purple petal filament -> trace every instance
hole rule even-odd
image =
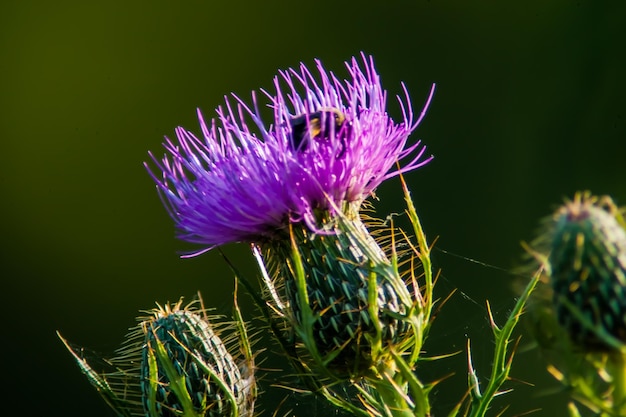
[[[345,202],[360,204],[384,181],[398,174],[419,168],[431,160],[432,156],[424,156],[425,148],[419,141],[406,148],[407,139],[421,121],[434,93],[434,85],[418,120],[414,121],[408,93],[404,87],[404,98],[398,97],[403,116],[402,123],[395,123],[386,113],[386,92],[382,88],[371,57],[362,54],[362,63],[355,58],[346,63],[349,75],[348,80],[340,80],[334,73],[326,71],[318,59],[315,75],[302,63],[298,69],[282,70],[274,80],[275,94],[262,91],[274,116],[272,125],[262,122],[258,99],[253,92],[251,107],[235,95],[217,110],[217,117],[207,122],[198,110],[202,139],[180,127],[176,129],[176,140],[165,139],[166,154],[161,160],[149,153],[156,166],[155,170],[148,169],[157,186],[166,209],[175,222],[180,239],[210,248],[230,242],[271,239],[291,221],[315,225],[315,210],[327,210],[331,213]],[[330,129],[323,138],[309,139],[305,147],[297,148],[293,145],[293,119],[304,115],[308,118],[329,108],[345,117],[342,127]],[[410,160],[399,170],[392,168],[397,161]]]

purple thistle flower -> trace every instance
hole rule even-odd
[[[233,94],[234,106],[227,97],[224,106],[217,109],[218,117],[207,124],[198,110],[203,139],[180,127],[176,129],[177,142],[166,138],[164,145],[168,153],[160,160],[150,153],[158,169],[156,173],[148,169],[156,183],[164,204],[176,224],[179,239],[208,246],[203,252],[221,244],[239,241],[261,241],[274,238],[290,222],[304,222],[313,230],[317,229],[316,212],[326,209],[331,215],[347,203],[357,207],[384,181],[398,174],[421,167],[431,160],[432,156],[424,157],[425,147],[419,142],[405,148],[408,137],[421,121],[434,92],[434,86],[418,119],[414,121],[408,93],[404,87],[405,99],[398,97],[404,120],[396,124],[386,113],[386,92],[382,88],[371,57],[362,55],[362,64],[354,58],[346,64],[350,77],[343,81],[324,69],[320,61],[315,61],[318,74],[314,75],[303,63],[299,68],[282,71],[274,80],[276,95],[263,90],[274,113],[274,124],[263,123],[256,94],[252,94],[252,107]],[[394,163],[409,159],[400,170],[392,170]]]

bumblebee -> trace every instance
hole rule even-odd
[[[347,129],[348,125],[344,114],[336,108],[324,108],[319,111],[307,114],[303,114],[295,117],[290,120],[292,144],[294,150],[301,151],[306,150],[311,140],[329,140],[331,135],[340,135],[343,145],[343,149],[337,157],[341,157],[345,151],[345,139],[348,133]]]

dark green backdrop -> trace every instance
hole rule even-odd
[[[620,203],[626,203],[624,172],[626,117],[625,2],[583,0],[527,1],[300,2],[213,1],[141,2],[4,1],[0,6],[0,175],[2,244],[0,269],[3,283],[2,378],[5,384],[2,413],[30,416],[113,416],[80,374],[54,334],[57,329],[74,342],[108,354],[117,346],[139,310],[201,290],[208,305],[229,313],[233,279],[217,252],[182,261],[176,253],[189,247],[175,240],[173,228],[142,165],[149,149],[161,154],[161,140],[180,124],[197,132],[196,106],[209,114],[231,91],[247,98],[250,90],[269,86],[276,70],[318,58],[343,75],[342,62],[361,50],[374,55],[385,87],[393,94],[401,93],[400,82],[405,81],[417,109],[421,106],[433,81],[439,86],[430,111],[413,138],[422,138],[436,158],[429,166],[407,176],[420,214],[431,239],[439,235],[439,248],[509,269],[518,265],[522,251],[518,242],[531,238],[539,219],[564,198],[581,189],[610,194]],[[467,335],[476,343],[476,364],[485,374],[490,354],[483,302],[489,298],[502,319],[513,302],[512,276],[437,251],[435,260],[444,273],[440,294],[456,288],[462,290],[434,326],[429,355],[463,349]],[[537,385],[533,390],[516,383],[511,414],[543,406],[537,416],[559,415],[564,409],[564,396],[548,392],[554,387],[535,351],[520,353],[512,375]],[[464,355],[429,371],[433,378],[455,370],[458,375],[442,385],[434,399],[436,415],[441,415],[463,395]],[[383,212],[403,209],[396,180],[380,188]],[[269,386],[272,378],[266,378],[260,407],[268,416],[284,392]],[[250,274],[255,274],[244,245],[231,245],[225,251]],[[305,406],[297,415],[325,414],[318,401],[315,409]],[[248,299],[243,299],[248,317],[254,313]]]

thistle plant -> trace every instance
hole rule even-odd
[[[160,158],[151,153],[152,163],[146,165],[167,210],[174,221],[179,239],[198,245],[198,249],[183,256],[196,256],[230,242],[248,243],[260,270],[262,293],[229,261],[238,282],[243,284],[254,301],[300,385],[291,387],[297,391],[307,390],[322,397],[339,410],[358,416],[431,416],[430,394],[440,380],[424,381],[418,375],[424,346],[433,321],[433,309],[444,304],[433,295],[437,277],[430,260],[431,243],[427,239],[403,176],[432,161],[419,140],[409,144],[409,137],[421,122],[433,96],[434,85],[417,119],[414,115],[407,88],[398,100],[402,119],[396,122],[387,111],[387,96],[370,56],[362,55],[345,63],[348,76],[343,80],[317,61],[313,71],[304,65],[279,72],[274,81],[274,92],[253,93],[250,104],[234,95],[217,108],[216,117],[206,120],[198,110],[201,138],[179,126],[175,139],[165,139],[166,154]],[[116,359],[109,360],[116,370],[98,374],[77,351],[68,346],[87,377],[119,416],[251,416],[256,395],[253,357],[241,314],[235,309],[243,358],[228,349],[231,338],[222,336],[199,311],[179,303],[154,309],[131,334]],[[513,351],[510,341],[526,301],[537,281],[533,278],[501,329],[491,318],[495,345],[493,371],[484,387],[473,369],[468,344],[469,380],[468,393],[448,415],[484,416],[510,374]],[[400,177],[410,231],[397,227],[393,215],[377,219],[371,213],[375,188],[392,177]]]
[[[184,306],[181,298],[177,303],[164,305],[148,311],[148,315],[138,317],[138,325],[131,329],[115,357],[105,361],[110,369],[98,373],[81,354],[81,350],[73,347],[59,335],[84,374],[118,416],[177,417],[253,416],[256,393],[253,358],[243,323],[239,322],[237,328],[241,344],[238,348],[235,331],[228,335],[216,326],[218,317],[208,317],[206,311],[197,307],[201,301],[197,300]],[[242,359],[238,349],[246,354]]]
[[[417,285],[411,291],[390,258],[370,235],[360,216],[361,205],[384,180],[425,165],[433,157],[424,157],[424,148],[419,142],[407,147],[407,139],[420,122],[432,96],[432,91],[420,116],[415,122],[407,90],[403,101],[399,98],[403,119],[400,123],[393,122],[386,109],[387,94],[382,88],[371,57],[363,55],[361,64],[356,58],[345,64],[350,77],[343,81],[317,62],[315,75],[305,65],[282,72],[274,79],[276,93],[263,92],[274,115],[271,124],[264,123],[257,98],[253,93],[251,107],[236,97],[217,110],[218,119],[207,124],[200,114],[202,140],[182,128],[177,129],[177,143],[167,140],[165,146],[169,154],[160,160],[153,157],[159,174],[152,173],[181,239],[205,245],[207,249],[233,241],[249,241],[260,254],[260,268],[270,270],[269,293],[278,294],[280,301],[275,307],[293,336],[292,344],[303,344],[314,362],[306,364],[322,378],[347,380],[374,373],[380,364],[393,362],[392,352],[411,352],[411,367],[419,352],[429,309],[416,308],[421,301]],[[394,164],[408,159],[404,166],[393,170]]]
[[[626,239],[625,225],[621,212],[608,196],[602,197],[593,196],[590,192],[580,192],[557,209],[554,214],[545,220],[545,230],[535,243],[537,256],[545,266],[547,281],[543,288],[544,299],[550,301],[534,309],[535,319],[543,324],[542,338],[550,359],[548,368],[551,374],[572,392],[572,398],[596,415],[607,416],[622,416],[626,414]],[[573,402],[568,405],[571,417],[581,415],[577,404]]]

